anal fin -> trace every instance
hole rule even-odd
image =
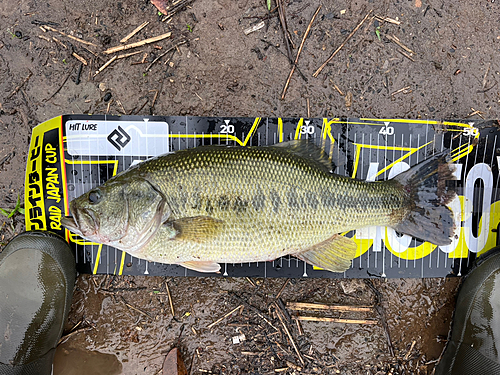
[[[303,252],[293,255],[302,260],[310,264],[332,272],[344,272],[351,266],[351,262],[354,258],[356,254],[357,246],[353,239],[336,234],[330,238],[318,244]]]
[[[209,261],[188,261],[186,262],[180,263],[180,265],[186,268],[199,272],[210,273],[214,273],[219,272],[221,266],[217,263]]]

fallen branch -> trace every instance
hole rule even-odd
[[[293,338],[286,325],[281,315],[282,313],[279,308],[277,304],[275,304],[276,312],[279,319],[294,349],[297,354],[300,361],[303,366],[305,365],[305,362],[293,339]]]
[[[118,59],[125,58],[138,54],[144,52],[142,51],[137,51],[129,53],[125,54],[122,54],[117,56]]]
[[[215,325],[222,321],[229,316],[235,312],[245,306],[241,305],[239,305],[239,306],[229,312],[219,319],[212,323],[207,326],[207,328],[211,328]]]
[[[102,66],[98,69],[94,75],[94,77],[104,70],[107,67],[112,63],[119,57],[117,56],[115,56],[108,61]]]
[[[293,59],[290,44],[291,38],[290,40],[287,34],[287,27],[285,11],[283,5],[282,0],[277,0],[278,10],[279,17],[283,35],[287,50],[287,56],[291,65],[293,65]]]
[[[331,305],[312,303],[291,302],[287,302],[286,307],[292,310],[302,311],[307,310],[323,310],[338,311],[361,312],[369,312],[373,311],[373,306],[357,306],[335,305]]]
[[[406,46],[400,42],[399,38],[395,37],[397,36],[386,35],[387,40],[388,39],[409,53],[416,55],[416,53]]]
[[[347,319],[338,318],[324,317],[302,316],[297,316],[293,318],[295,319],[305,321],[309,321],[330,322],[338,323],[355,324],[366,324],[373,325],[379,323],[375,320],[369,320]]]
[[[154,59],[151,63],[146,69],[146,71],[149,71],[154,64],[164,56],[173,50],[178,48],[178,46],[179,46],[186,43],[188,41],[184,40],[169,48],[163,53]]]
[[[75,335],[81,332],[87,331],[93,329],[93,327],[89,326],[90,327],[85,327],[78,329],[75,330],[71,332],[66,335],[61,337],[57,345],[59,345],[67,340],[74,335]]]
[[[171,309],[172,317],[175,317],[175,313],[173,305],[173,303],[170,291],[168,284],[168,282],[165,282],[165,284],[168,296],[170,308]]]
[[[93,43],[89,42],[86,41],[73,36],[65,33],[50,26],[46,25],[45,25],[42,27],[51,31],[56,32],[62,35],[74,40],[83,44],[89,45],[95,47],[97,47],[98,46]]]
[[[108,49],[103,52],[105,54],[109,54],[129,49],[134,48],[159,41],[167,38],[171,36],[172,32],[170,32],[154,37],[150,38],[137,42],[125,45],[118,46],[114,47]]]
[[[149,24],[149,21],[146,21],[135,29],[125,37],[119,41],[121,42],[119,43],[125,43],[132,37],[136,34],[146,26]]]
[[[371,15],[372,11],[371,9],[366,16],[363,19],[347,37],[344,41],[332,54],[317,70],[312,76],[316,78],[326,66],[345,45],[350,38],[352,37],[368,18]]]
[[[181,10],[188,5],[195,1],[196,0],[188,0],[184,1],[180,0],[175,0],[172,4],[165,8],[165,10],[169,13],[162,19],[162,23],[172,18],[177,12]]]
[[[14,95],[26,84],[33,74],[30,70],[28,76],[24,79],[22,83],[15,88],[12,93],[8,95],[7,99],[9,99]]]
[[[316,11],[313,15],[305,32],[300,45],[296,58],[288,77],[283,90],[282,94],[281,99],[284,100],[286,93],[288,87],[292,76],[295,70],[301,53],[306,39],[309,33],[313,23],[315,19],[321,8],[321,5],[319,5]]]
[[[376,17],[378,20],[394,24],[399,25],[401,24],[401,22],[397,20],[388,17],[384,17],[379,15],[375,15],[375,19]]]
[[[42,100],[45,102],[51,99],[60,91],[67,81],[71,75],[73,70],[73,66],[70,70],[70,72],[66,77],[62,83],[59,87],[51,96],[46,99]]]
[[[83,64],[86,66],[88,65],[86,59],[74,52],[72,54],[73,58],[74,57],[78,60]]]

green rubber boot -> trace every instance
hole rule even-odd
[[[74,257],[70,248],[63,238],[49,232],[34,231],[21,234],[14,238],[0,254],[0,375],[36,375],[51,374],[53,357],[69,312],[76,274]]]
[[[466,277],[459,291],[453,321],[451,333],[442,358],[436,368],[435,375],[500,375],[500,248],[495,248],[482,260],[474,267]]]

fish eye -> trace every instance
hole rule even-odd
[[[101,194],[99,190],[96,189],[89,192],[88,199],[91,204],[94,204],[99,202],[101,198]]]

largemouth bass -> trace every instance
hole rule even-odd
[[[310,141],[293,141],[267,147],[244,147],[203,146],[149,159],[123,172],[72,201],[70,205],[72,217],[63,218],[63,226],[89,240],[113,246],[139,258],[157,262],[176,264],[201,272],[218,272],[222,262],[231,263],[269,261],[285,255],[292,255],[311,264],[333,272],[342,272],[349,268],[358,246],[351,238],[339,235],[344,232],[369,226],[389,226],[398,231],[438,245],[450,244],[454,231],[453,214],[446,205],[455,195],[454,189],[446,186],[446,180],[454,179],[452,166],[447,163],[448,153],[437,154],[390,180],[378,182],[366,182],[331,173],[331,164],[326,154]]]

